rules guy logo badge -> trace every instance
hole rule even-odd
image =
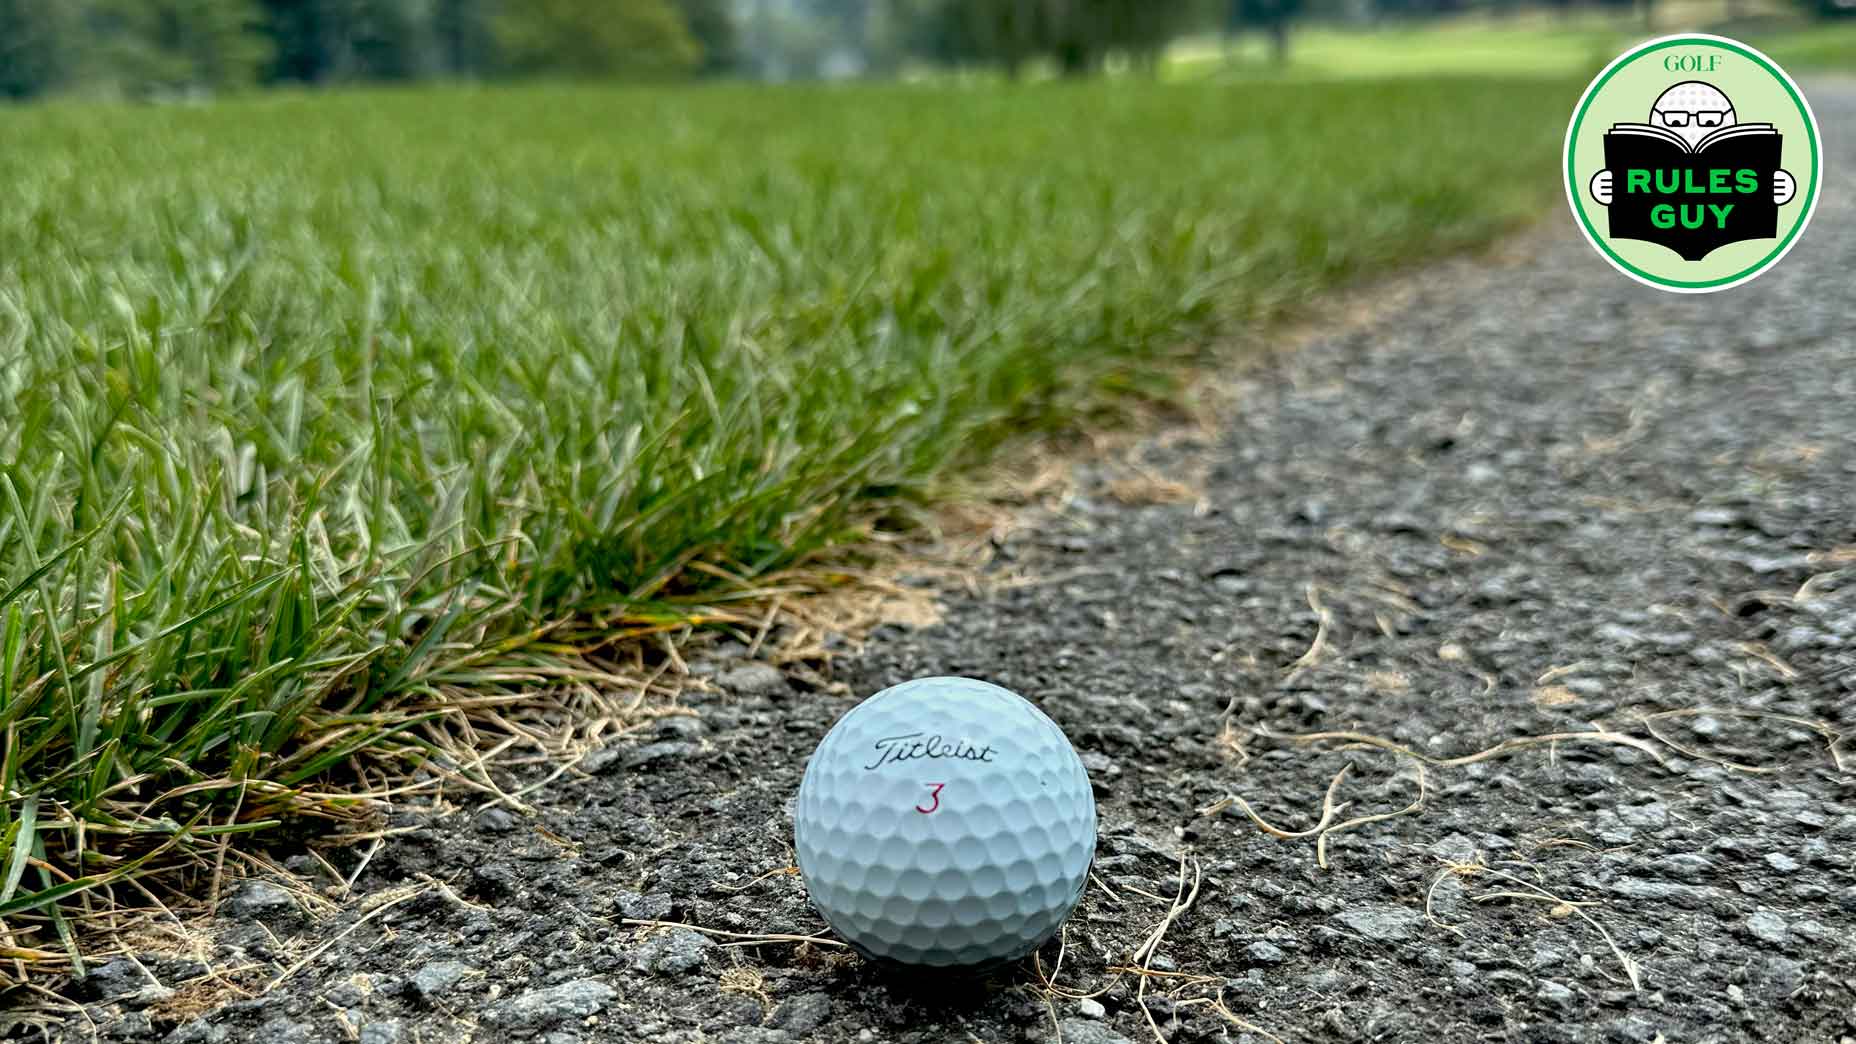
[[[1571,120],[1565,141],[1564,170],[1568,200],[1586,239],[1616,268],[1642,283],[1675,292],[1713,292],[1748,282],[1776,264],[1802,235],[1816,203],[1821,180],[1819,135],[1814,116],[1796,84],[1769,58],[1742,43],[1716,36],[1687,34],[1647,41],[1614,60],[1588,86]]]

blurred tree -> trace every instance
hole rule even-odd
[[[709,74],[721,74],[735,69],[740,61],[735,17],[729,0],[676,0],[676,6],[690,34],[700,46],[702,51],[701,70]]]
[[[833,27],[827,23],[791,10],[773,11],[763,2],[754,22],[754,68],[759,76],[776,80],[815,77],[830,61],[838,42]]]
[[[273,79],[315,82],[369,79],[411,79],[449,69],[439,35],[442,17],[460,5],[453,0],[264,0],[267,28],[275,43],[275,58],[267,74]]]
[[[1301,0],[1231,0],[1228,31],[1233,35],[1244,29],[1253,29],[1266,33],[1270,39],[1273,58],[1279,64],[1286,64],[1289,50],[1289,32],[1292,21],[1301,11]]]
[[[423,79],[437,75],[480,76],[502,73],[649,77],[684,74],[698,67],[714,74],[736,68],[741,59],[734,0],[0,0],[0,99],[33,97],[60,86],[96,83],[135,93],[196,88],[224,89],[259,81],[331,82]],[[863,0],[787,0],[795,11],[807,3],[863,6]]]
[[[134,93],[195,88],[225,89],[253,84],[271,57],[271,42],[262,34],[263,10],[252,0],[91,0],[82,7],[87,46],[83,58],[88,78]]]
[[[820,71],[835,75],[862,74],[869,66],[871,0],[810,0],[805,6],[811,16],[824,24],[829,42],[825,65]]]
[[[938,15],[946,23],[942,31],[949,57],[955,60],[978,60],[1000,65],[1010,77],[1016,79],[1025,63],[1054,43],[1054,5],[1048,0],[952,0]]]
[[[494,69],[495,43],[491,22],[494,0],[436,0],[433,16],[433,36],[441,69],[447,74],[465,76],[486,74]]]
[[[1190,21],[1193,12],[1190,0],[1175,0],[1175,2],[1128,2],[1112,4],[1108,9],[1109,22],[1106,28],[1109,45],[1151,71],[1157,70],[1159,59],[1165,48]]]
[[[346,0],[341,23],[344,33],[336,67],[340,79],[405,80],[426,77],[440,70],[435,28],[436,0]]]
[[[491,23],[504,67],[518,74],[557,74],[580,77],[656,78],[689,74],[701,60],[701,49],[670,0],[519,0],[500,9]]]
[[[952,61],[975,60],[997,64],[1014,78],[1026,62],[1038,56],[1049,56],[1066,76],[1086,75],[1099,70],[1106,55],[1121,53],[1144,65],[1153,65],[1161,50],[1192,17],[1193,0],[947,0],[927,15],[933,24],[915,37],[931,48],[929,55]]]
[[[1087,75],[1098,68],[1101,60],[1115,41],[1109,26],[1120,4],[1111,0],[1067,0],[1053,5],[1047,27],[1050,46],[1062,74],[1067,77]]]
[[[47,4],[39,0],[0,0],[0,98],[29,98],[64,85],[73,76],[81,34],[80,13],[71,5],[56,3]]]
[[[919,31],[924,27],[920,9],[932,4],[933,0],[872,0],[866,36],[869,66],[872,71],[887,74],[896,72],[907,57],[926,58],[933,50],[932,37]]]
[[[323,3],[319,0],[263,0],[266,13],[266,27],[273,40],[273,61],[266,73],[267,80],[286,80],[304,82],[316,82],[322,79],[329,64],[323,48]]]

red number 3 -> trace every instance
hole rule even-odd
[[[925,784],[930,787],[932,802],[928,807],[916,806],[915,810],[924,814],[932,813],[939,808],[939,795],[944,787],[944,783]]]

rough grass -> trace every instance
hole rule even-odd
[[[919,495],[1014,432],[1168,389],[1161,375],[1232,327],[1275,315],[1341,280],[1494,237],[1556,197],[1555,152],[1576,83],[1398,83],[786,89],[420,91],[270,96],[194,108],[49,106],[0,114],[0,508],[0,978],[70,960],[71,912],[153,870],[209,854],[217,883],[226,840],[302,816],[352,817],[354,801],[312,787],[362,752],[430,753],[429,717],[576,680],[590,691],[609,683],[608,643],[707,617],[745,585],[857,532],[877,505]]]

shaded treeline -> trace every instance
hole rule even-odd
[[[224,90],[258,85],[412,81],[439,78],[563,77],[651,79],[727,74],[781,77],[885,72],[908,62],[997,66],[1014,75],[1031,61],[1045,61],[1069,76],[1093,73],[1115,55],[1146,64],[1178,33],[1285,18],[1301,0],[61,0],[0,0],[0,97],[26,98],[72,88],[138,95]]]

